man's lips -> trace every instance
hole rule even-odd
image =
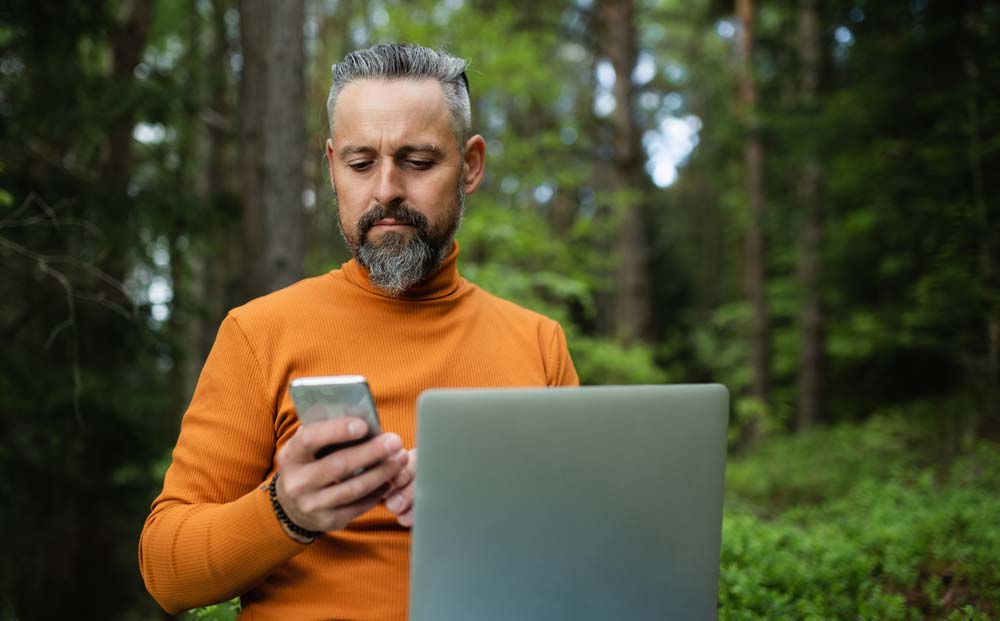
[[[376,222],[373,228],[378,227],[409,227],[413,225],[403,222],[390,218],[386,218]]]

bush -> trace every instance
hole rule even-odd
[[[231,621],[235,620],[240,611],[240,600],[237,598],[230,601],[201,608],[191,610],[180,617],[184,621]]]
[[[747,457],[731,460],[728,471],[727,510],[724,526],[720,589],[720,619],[857,619],[904,620],[927,619],[991,619],[997,614],[1000,594],[1000,497],[997,492],[1000,469],[1000,451],[996,445],[981,442],[951,464],[942,464],[906,445],[915,432],[897,419],[876,419],[863,426],[849,425],[774,441]]]

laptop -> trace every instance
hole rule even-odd
[[[628,386],[532,389],[435,390],[424,392],[418,400],[418,474],[415,486],[415,522],[412,539],[409,615],[410,621],[648,620],[707,621],[716,619],[729,395],[724,385]]]

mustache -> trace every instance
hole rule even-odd
[[[387,206],[377,203],[364,214],[359,220],[357,226],[358,239],[363,240],[371,229],[380,221],[384,219],[392,219],[401,224],[412,226],[416,229],[418,233],[423,234],[428,230],[429,224],[427,219],[423,214],[402,202],[397,202]]]

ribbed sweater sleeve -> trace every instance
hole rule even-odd
[[[555,321],[550,322],[551,334],[548,338],[548,347],[546,353],[545,366],[548,386],[552,387],[565,386],[579,386],[579,379],[569,353],[565,334],[561,326]]]
[[[245,592],[305,547],[286,536],[272,510],[264,485],[272,466],[276,443],[274,424],[274,392],[266,384],[265,375],[236,318],[232,314],[223,321],[215,343],[203,369],[192,402],[183,419],[172,463],[166,474],[163,492],[154,502],[140,539],[139,562],[148,590],[167,612],[176,613],[192,607],[227,600]]]

